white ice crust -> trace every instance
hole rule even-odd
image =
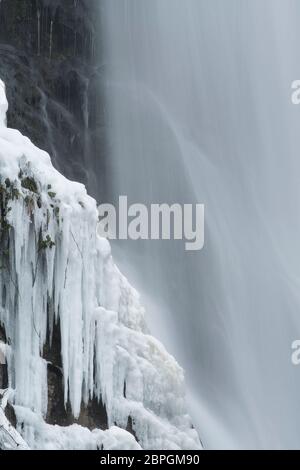
[[[5,84],[0,79],[0,125],[1,127],[6,126],[6,115],[8,108],[8,104],[5,91]]]

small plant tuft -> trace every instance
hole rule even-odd
[[[33,177],[27,177],[23,179],[22,178],[21,184],[23,188],[28,190],[34,193],[38,193],[38,187],[36,182]]]
[[[45,250],[49,248],[50,249],[51,249],[55,246],[55,242],[53,241],[49,235],[47,235],[45,239],[41,238],[40,237],[39,244],[39,250]]]

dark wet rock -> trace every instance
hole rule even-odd
[[[65,408],[64,399],[63,377],[61,369],[49,364],[48,365],[48,411],[46,421],[50,424],[64,426],[68,426],[75,423],[88,428],[91,430],[96,429],[102,429],[104,430],[108,428],[108,420],[105,406],[100,402],[95,399],[90,400],[87,406],[82,405],[80,415],[78,419],[74,419],[69,404]]]
[[[67,177],[85,183],[93,196],[99,195],[99,188],[104,187],[104,179],[98,182],[95,175],[104,175],[105,164],[104,115],[104,102],[101,92],[102,73],[101,68],[101,40],[99,24],[101,20],[101,2],[96,0],[3,0],[0,3],[0,77],[6,82],[9,104],[8,125],[19,130],[30,138],[38,146],[51,154],[54,165]],[[87,174],[87,166],[92,170]]]
[[[4,389],[8,388],[8,375],[7,366],[6,362],[5,364],[0,363],[0,389]]]
[[[61,338],[60,321],[59,323],[54,324],[52,333],[48,330],[47,340],[43,352],[43,357],[47,362],[60,370],[62,369],[61,346]]]
[[[0,341],[4,343],[8,343],[7,342],[6,334],[4,326],[0,324]]]
[[[5,415],[8,420],[13,427],[16,428],[17,424],[17,423],[16,415],[14,409],[12,405],[8,403],[5,409]]]
[[[61,335],[59,323],[53,326],[52,336],[49,331],[43,355],[44,359],[48,361],[47,377],[48,381],[48,410],[46,419],[47,423],[63,426],[68,426],[75,423],[88,428],[91,430],[98,428],[98,429],[108,429],[108,420],[105,406],[100,402],[94,398],[90,400],[87,406],[82,404],[80,415],[78,419],[74,419],[69,403],[65,407],[64,398],[64,390],[63,375],[61,353]]]
[[[134,430],[134,422],[131,416],[129,416],[127,424],[126,431],[127,431],[133,435],[137,442],[139,442],[139,441]]]

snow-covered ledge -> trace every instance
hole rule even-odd
[[[17,421],[17,430],[31,448],[70,448],[171,449],[199,449],[201,445],[186,410],[183,371],[159,342],[149,335],[138,293],[130,285],[114,264],[108,241],[98,238],[96,230],[98,219],[96,202],[88,196],[83,185],[69,181],[53,168],[49,155],[36,147],[16,130],[5,128],[7,105],[4,86],[1,81],[0,90],[0,195],[1,219],[0,244],[2,267],[0,271],[0,321],[10,342],[10,353],[7,358],[9,387],[15,391],[13,403]],[[61,349],[65,402],[69,404],[75,419],[79,416],[82,403],[87,404],[93,397],[104,402],[108,416],[108,431],[90,431],[75,425],[65,428],[46,424],[47,406],[47,363],[42,354],[47,336],[60,321]],[[133,435],[125,430],[130,416]]]

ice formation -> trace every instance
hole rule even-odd
[[[0,80],[0,125],[1,127],[6,126],[6,115],[8,107],[8,103],[6,98],[5,87],[4,83]]]
[[[0,343],[0,347],[7,361],[8,383],[17,420],[17,435],[32,448],[98,448],[197,449],[201,447],[197,434],[186,411],[183,373],[181,369],[160,343],[149,335],[144,320],[144,313],[138,294],[114,265],[108,241],[98,238],[96,230],[98,219],[96,202],[87,195],[84,186],[67,180],[53,168],[49,155],[35,147],[28,138],[5,126],[7,106],[4,84],[0,83],[0,188],[1,218],[0,323],[4,327],[8,344]],[[65,403],[70,405],[75,418],[79,416],[81,405],[95,397],[103,402],[107,411],[109,429],[91,431],[76,425],[65,428],[46,424],[47,402],[47,362],[42,356],[48,333],[59,320]],[[126,429],[129,416],[136,439]],[[0,409],[0,425],[3,414]]]

